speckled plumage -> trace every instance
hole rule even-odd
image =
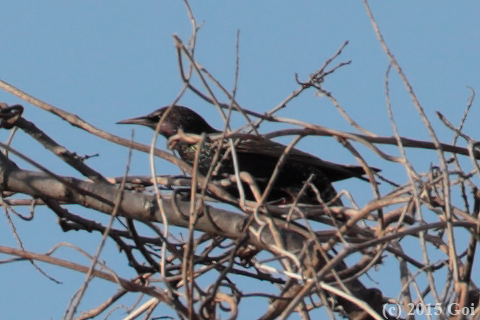
[[[288,203],[293,201],[310,175],[315,174],[311,182],[319,191],[323,201],[327,202],[335,198],[336,192],[331,183],[332,182],[353,177],[361,177],[365,171],[359,166],[342,165],[322,160],[314,156],[293,148],[276,179],[274,186],[267,201],[280,201]],[[238,143],[236,149],[240,171],[246,171],[252,176],[262,192],[264,191],[281,155],[287,146],[253,135],[251,139],[243,140]],[[177,133],[180,128],[186,133],[199,135],[203,133],[210,134],[221,132],[212,127],[199,115],[191,109],[181,106],[173,106],[161,125],[159,133],[168,139]],[[198,171],[205,176],[210,168],[218,143],[207,138],[200,154]],[[158,123],[169,107],[163,107],[145,116],[124,120],[117,123],[144,125],[155,130]],[[174,144],[174,148],[185,162],[193,165],[198,144],[190,144],[180,141]],[[223,179],[234,173],[233,165],[230,154],[224,159],[214,179]],[[318,204],[315,192],[308,187],[303,196],[299,198],[299,203]],[[232,186],[226,189],[235,196],[238,196],[238,191]],[[245,184],[246,195],[249,200],[253,200],[253,196]],[[224,144],[221,151],[223,156],[228,148],[228,144]],[[342,205],[341,199],[337,199],[332,205]]]

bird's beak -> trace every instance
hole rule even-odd
[[[115,123],[118,124],[134,124],[143,125],[147,125],[148,121],[148,120],[143,117],[136,117],[138,118],[133,118],[122,120]]]

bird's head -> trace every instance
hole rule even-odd
[[[144,116],[123,120],[116,123],[119,124],[136,124],[146,126],[156,130],[157,125],[164,115],[166,114],[158,132],[167,138],[167,139],[174,135],[181,129],[186,133],[199,135],[203,133],[217,133],[218,131],[210,126],[201,116],[194,111],[186,107],[175,105],[172,107],[167,106],[158,109],[151,113]]]

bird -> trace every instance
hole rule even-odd
[[[323,160],[315,156],[297,149],[292,148],[282,166],[266,201],[270,203],[285,204],[296,202],[303,204],[319,204],[317,193],[313,188],[306,188],[300,197],[299,193],[307,180],[312,175],[310,182],[317,190],[322,201],[332,206],[344,206],[332,184],[333,182],[355,177],[366,180],[363,176],[365,172],[361,166],[339,164]],[[170,108],[159,128],[159,134],[163,135],[169,142],[169,147],[177,152],[182,160],[193,167],[199,143],[176,138],[180,132],[192,135],[207,135],[199,154],[198,170],[204,177],[208,173],[219,144],[208,136],[223,133],[214,128],[200,115],[191,109],[180,105],[162,107],[146,115],[117,122],[117,124],[135,124],[145,126],[155,130],[165,113]],[[239,140],[235,147],[239,171],[249,173],[259,190],[264,192],[280,158],[287,146],[259,136],[247,135],[248,139]],[[235,174],[234,165],[228,143],[223,143],[220,156],[221,164],[213,176],[213,181],[228,178]],[[224,189],[234,196],[239,197],[238,186],[234,183]],[[244,183],[245,196],[246,200],[256,200],[248,184]],[[373,173],[380,170],[372,168]]]

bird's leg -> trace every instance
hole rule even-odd
[[[167,147],[172,150],[174,150],[179,142],[182,142],[188,144],[194,145],[200,142],[201,142],[201,136],[193,134],[186,134],[182,129],[178,129],[177,133],[169,138],[167,141]]]

